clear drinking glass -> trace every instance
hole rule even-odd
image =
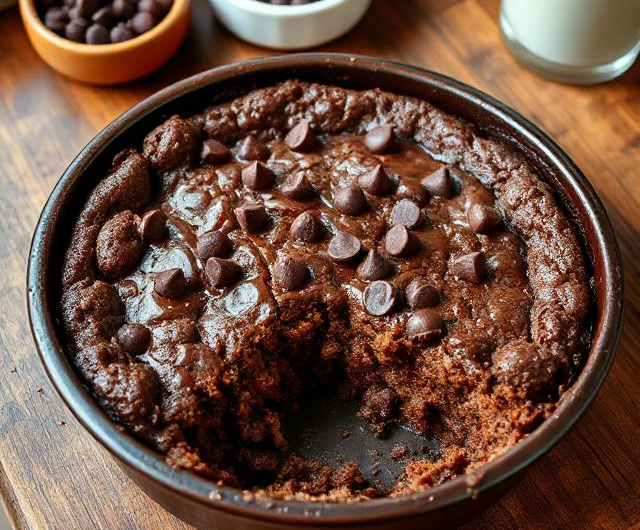
[[[506,46],[516,58],[528,67],[547,77],[560,81],[577,84],[588,84],[606,81],[619,76],[632,66],[640,52],[640,0],[502,0],[500,19],[500,25]]]

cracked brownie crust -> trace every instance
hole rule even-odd
[[[70,356],[106,412],[165,456],[171,465],[192,470],[225,484],[274,496],[344,501],[399,494],[433,485],[477,468],[523,438],[553,411],[560,396],[578,372],[589,338],[588,312],[591,295],[577,233],[549,189],[520,155],[423,101],[374,90],[360,91],[289,81],[207,109],[195,116],[173,116],[114,159],[112,168],[92,192],[77,221],[64,263],[62,311]],[[438,439],[442,447],[435,461],[393,449],[406,466],[391,490],[365,478],[357,465],[305,460],[288,448],[282,424],[284,414],[296,413],[301,398],[328,391],[361,402],[359,415],[378,437],[393,423]]]

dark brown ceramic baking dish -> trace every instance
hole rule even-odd
[[[570,159],[547,135],[521,116],[489,96],[452,79],[428,71],[388,61],[340,55],[300,54],[246,62],[207,71],[178,83],[146,99],[113,122],[83,149],[56,185],[37,225],[30,254],[28,277],[28,300],[33,334],[43,362],[51,380],[80,422],[107,448],[125,470],[149,496],[182,519],[201,529],[348,528],[450,528],[469,518],[498,498],[517,474],[547,451],[569,430],[589,405],[602,383],[613,360],[621,326],[623,293],[621,262],[615,239],[604,208],[588,181]],[[563,397],[556,414],[523,441],[482,468],[482,480],[471,489],[463,476],[429,490],[400,497],[350,504],[338,504],[279,501],[258,503],[229,488],[219,488],[199,476],[167,466],[162,457],[119,430],[87,392],[65,354],[58,316],[61,258],[80,207],[116,151],[139,141],[143,134],[171,113],[191,114],[214,102],[220,102],[259,86],[273,84],[290,77],[336,84],[351,88],[379,88],[428,100],[445,111],[464,118],[488,135],[497,136],[523,153],[556,191],[580,230],[585,251],[592,268],[595,305],[592,347],[579,379]]]

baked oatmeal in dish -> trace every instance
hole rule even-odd
[[[576,230],[551,191],[520,154],[424,101],[377,90],[356,91],[332,86],[289,81],[255,91],[192,116],[172,116],[117,156],[88,199],[76,224],[64,262],[62,312],[70,356],[102,407],[126,429],[165,456],[170,465],[194,471],[218,483],[274,497],[343,501],[364,500],[427,488],[476,469],[522,439],[553,412],[562,393],[576,377],[589,344],[589,278]],[[383,437],[396,425],[439,441],[437,455],[420,456],[394,446],[392,457],[404,465],[393,486],[384,487],[352,462],[311,460],[290,449],[283,419],[297,413],[301,403],[321,393],[359,402],[358,414],[374,436]]]

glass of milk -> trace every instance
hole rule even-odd
[[[621,75],[634,63],[640,52],[640,0],[502,0],[500,23],[505,43],[513,55],[528,67],[550,78],[564,82],[579,84],[588,84],[606,81]]]

